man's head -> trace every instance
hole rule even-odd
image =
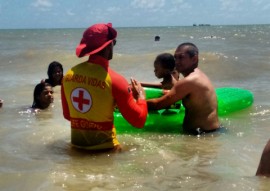
[[[114,43],[115,45],[117,35],[117,31],[113,28],[111,23],[106,24],[102,23],[98,24],[95,24],[90,27],[84,31],[83,36],[80,43],[77,47],[76,50],[76,55],[79,57],[89,56],[95,54],[96,54],[103,50],[107,47],[109,46],[113,47]],[[112,51],[106,54],[111,54],[108,56],[110,60],[112,57]]]
[[[183,43],[178,46],[176,50],[174,55],[175,61],[176,69],[185,76],[192,72],[194,69],[198,67],[198,56],[199,52],[197,46],[192,43],[186,42],[188,43]]]

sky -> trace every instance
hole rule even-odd
[[[156,26],[191,26],[195,24],[226,25],[266,24],[270,24],[270,0],[0,0],[0,29],[43,28],[84,28],[96,23],[105,23],[112,22],[114,27],[133,27]]]

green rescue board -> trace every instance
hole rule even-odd
[[[153,111],[149,111],[146,122],[143,128],[139,129],[134,127],[127,122],[123,117],[120,112],[116,111],[114,113],[114,122],[116,129],[117,133],[134,133],[149,132],[172,133],[182,133],[182,126],[183,120],[185,113],[185,109],[182,105],[179,110],[174,108],[170,109],[164,109]],[[217,88],[216,91],[218,102],[218,115],[223,116],[246,108],[252,105],[254,98],[253,94],[248,90],[239,88],[231,87],[223,87],[221,88]],[[162,89],[152,88],[144,88],[146,93],[146,98],[148,99],[155,98],[159,97],[163,95]],[[177,101],[176,105],[180,105],[182,103]]]

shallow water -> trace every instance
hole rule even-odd
[[[70,147],[70,131],[69,124],[62,116],[60,93],[60,87],[55,88],[55,101],[51,108],[36,114],[27,110],[32,103],[32,95],[35,84],[46,77],[47,65],[54,60],[58,60],[63,64],[65,71],[74,64],[84,60],[75,58],[74,49],[80,38],[83,29],[25,30],[0,30],[0,53],[1,57],[0,66],[1,85],[0,98],[4,100],[4,104],[0,111],[0,162],[0,184],[1,190],[153,190],[204,190],[208,191],[223,190],[239,191],[256,190],[269,190],[270,182],[268,178],[254,177],[263,148],[270,137],[269,70],[270,64],[269,25],[255,26],[180,27],[140,28],[120,28],[118,40],[111,66],[128,79],[132,76],[141,81],[158,81],[153,74],[153,60],[158,53],[165,52],[173,52],[178,44],[185,41],[190,41],[196,43],[200,50],[200,67],[210,78],[216,87],[239,87],[251,90],[254,94],[254,104],[247,109],[221,117],[220,120],[227,129],[225,133],[216,133],[198,137],[178,134],[145,133],[141,134],[119,134],[118,139],[124,147],[125,152],[118,154],[92,154],[76,151]],[[161,42],[153,42],[154,37],[157,34],[161,36]]]

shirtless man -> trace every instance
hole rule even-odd
[[[151,109],[160,109],[165,108],[174,103],[182,99],[183,106],[185,107],[185,116],[183,126],[184,131],[189,132],[193,134],[200,134],[203,132],[207,132],[216,130],[220,126],[217,114],[217,99],[214,87],[207,76],[198,68],[198,63],[199,59],[198,56],[199,52],[197,47],[191,43],[183,43],[178,46],[176,50],[174,55],[175,59],[176,69],[185,77],[179,80],[168,93],[161,97],[153,99],[147,100],[148,108]]]

